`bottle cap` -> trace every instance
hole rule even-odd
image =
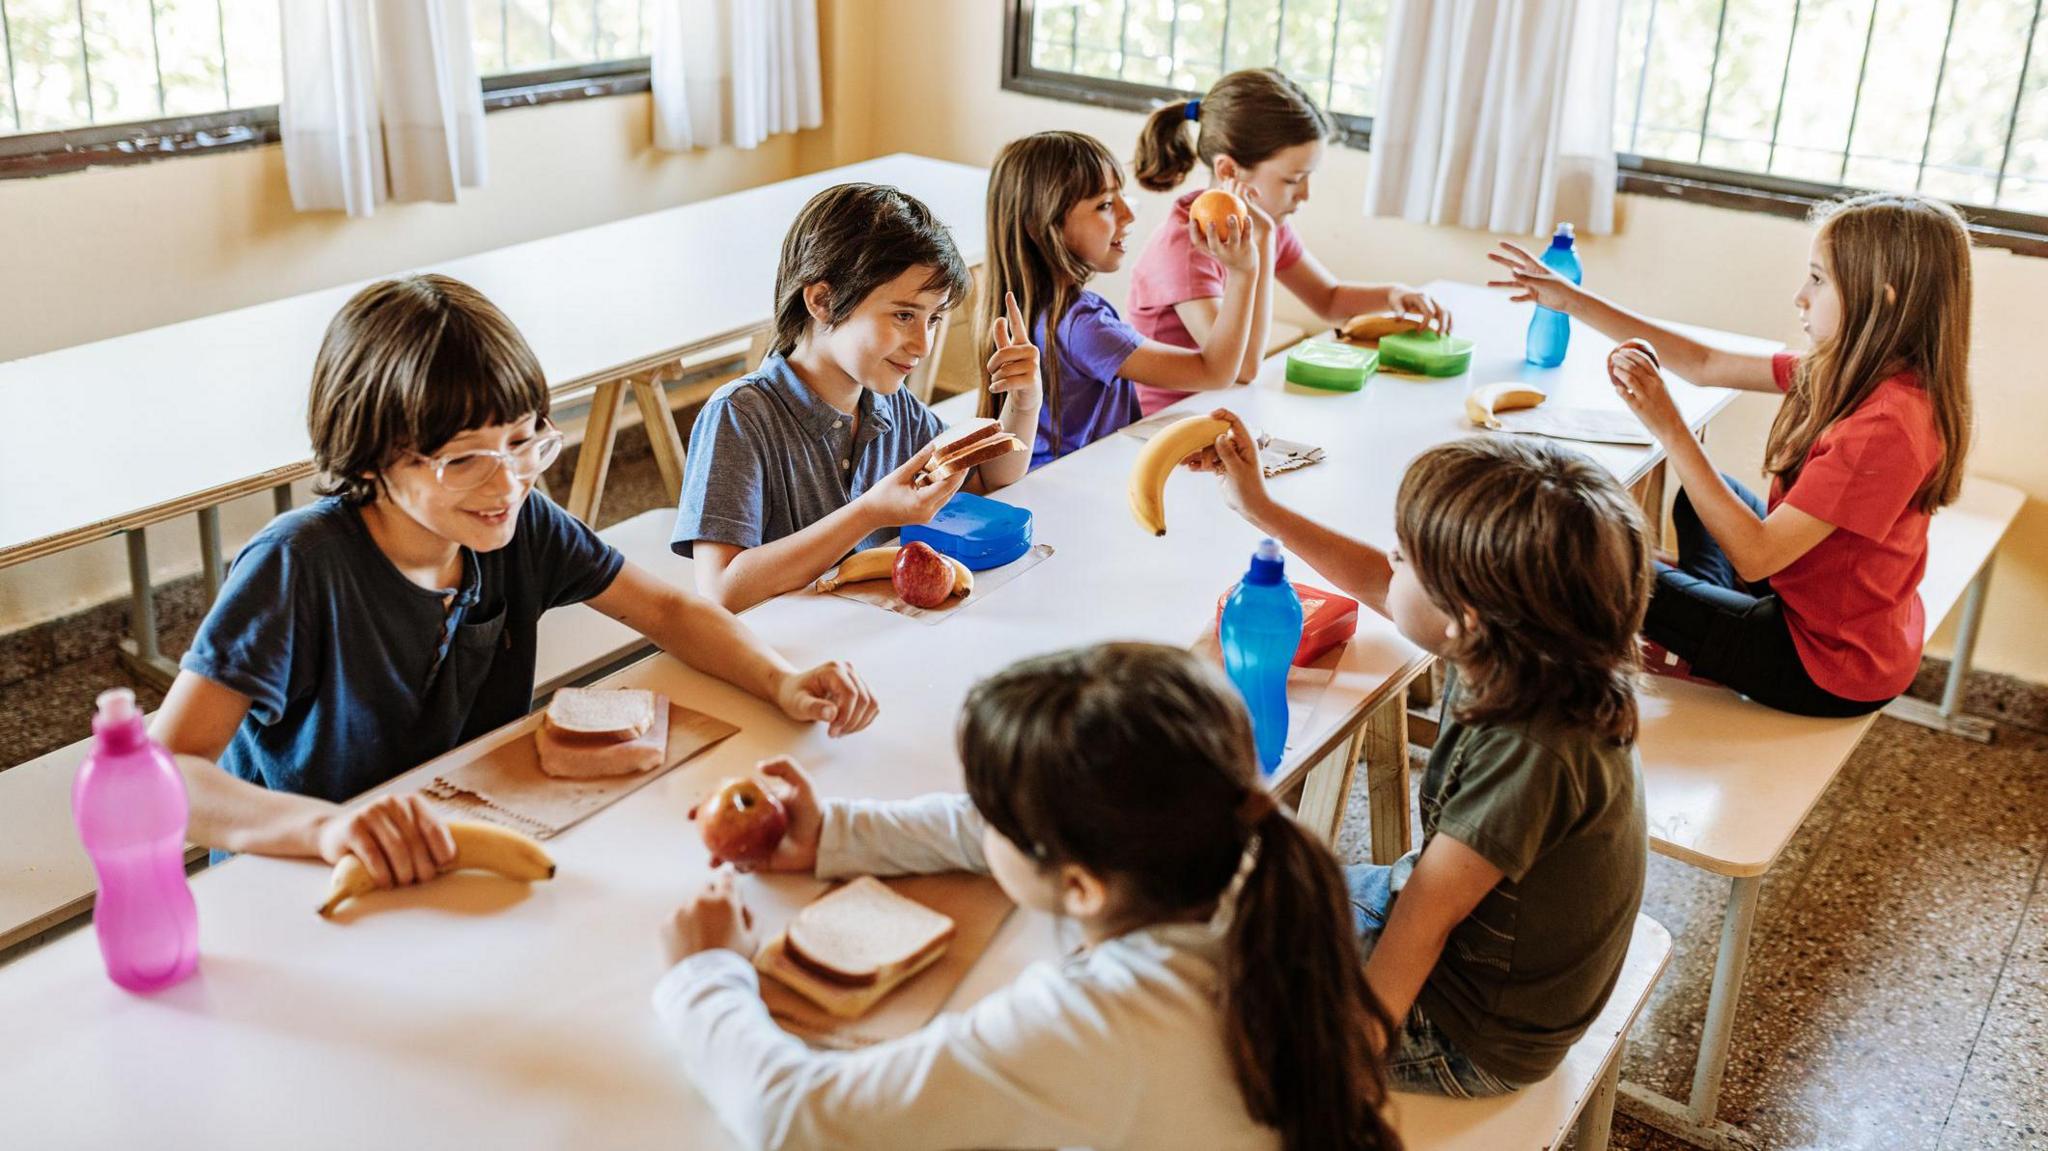
[[[1268,586],[1278,584],[1284,579],[1284,562],[1278,542],[1271,538],[1265,538],[1259,545],[1253,557],[1245,579],[1246,583],[1257,586]]]
[[[135,694],[131,689],[123,687],[105,690],[96,697],[96,718],[99,724],[109,725],[125,723],[137,715]]]
[[[1572,247],[1575,236],[1575,226],[1570,222],[1561,222],[1556,225],[1553,237],[1553,246],[1568,248]]]

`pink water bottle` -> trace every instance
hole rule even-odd
[[[189,977],[198,964],[197,915],[184,867],[188,804],[182,777],[170,753],[148,738],[133,692],[121,687],[103,692],[97,700],[94,747],[73,782],[73,809],[80,836],[99,876],[94,923],[104,962],[112,981],[131,991],[149,993]]]

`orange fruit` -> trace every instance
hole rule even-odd
[[[1235,215],[1244,218],[1244,226],[1249,226],[1249,213],[1243,201],[1236,195],[1224,189],[1210,189],[1201,193],[1191,204],[1189,210],[1190,217],[1199,223],[1207,234],[1219,238],[1227,235],[1225,220],[1230,216]]]

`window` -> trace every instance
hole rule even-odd
[[[2048,255],[2048,29],[2043,0],[1621,0],[1615,137],[1624,189],[1794,215],[1845,189],[1919,190],[1957,202],[1971,216],[1980,240]],[[1395,0],[1012,0],[1005,86],[1025,92],[1135,109],[1205,89],[1224,71],[1277,65],[1323,100],[1357,146],[1367,143],[1388,13]]]
[[[1383,29],[1390,0],[1019,0],[1012,28],[1010,87],[1142,109],[1163,98],[1205,90],[1225,73],[1243,68],[1278,66],[1315,96],[1349,131],[1363,136],[1376,103]]]
[[[37,175],[100,163],[123,163],[192,151],[246,146],[277,139],[277,105],[282,87],[280,5],[301,0],[0,0],[0,176]],[[487,109],[646,89],[646,53],[653,0],[469,0]]]

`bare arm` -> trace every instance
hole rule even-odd
[[[1490,281],[1488,286],[1512,289],[1514,302],[1531,302],[1569,314],[1618,342],[1639,338],[1653,345],[1664,366],[1696,385],[1770,393],[1778,392],[1769,356],[1739,353],[1713,348],[1659,322],[1630,311],[1556,275],[1527,250],[1506,241],[1488,257],[1506,270],[1507,279]]]
[[[751,548],[702,539],[695,541],[693,552],[695,576],[700,594],[729,611],[742,611],[775,596],[804,587],[835,565],[866,536],[884,528],[927,522],[963,485],[966,476],[957,476],[940,483],[918,486],[914,480],[933,452],[929,445],[856,499],[801,530]]]
[[[1440,957],[1452,931],[1503,878],[1503,873],[1471,848],[1447,835],[1438,834],[1430,840],[1394,905],[1366,966],[1367,981],[1386,1009],[1397,1020],[1405,1017]]]
[[[1360,313],[1388,313],[1416,317],[1429,329],[1447,334],[1451,331],[1452,318],[1448,310],[1426,293],[1402,283],[1361,283],[1340,281],[1310,253],[1304,251],[1296,262],[1278,273],[1279,281],[1319,317],[1332,324],[1339,324]]]
[[[1198,338],[1201,346],[1196,349],[1179,348],[1147,339],[1126,358],[1118,371],[1126,378],[1153,387],[1182,391],[1217,391],[1237,383],[1246,359],[1259,289],[1259,249],[1247,230],[1231,227],[1229,237],[1202,239],[1197,223],[1189,223],[1196,232],[1195,244],[1223,264],[1228,275],[1215,326]]]

